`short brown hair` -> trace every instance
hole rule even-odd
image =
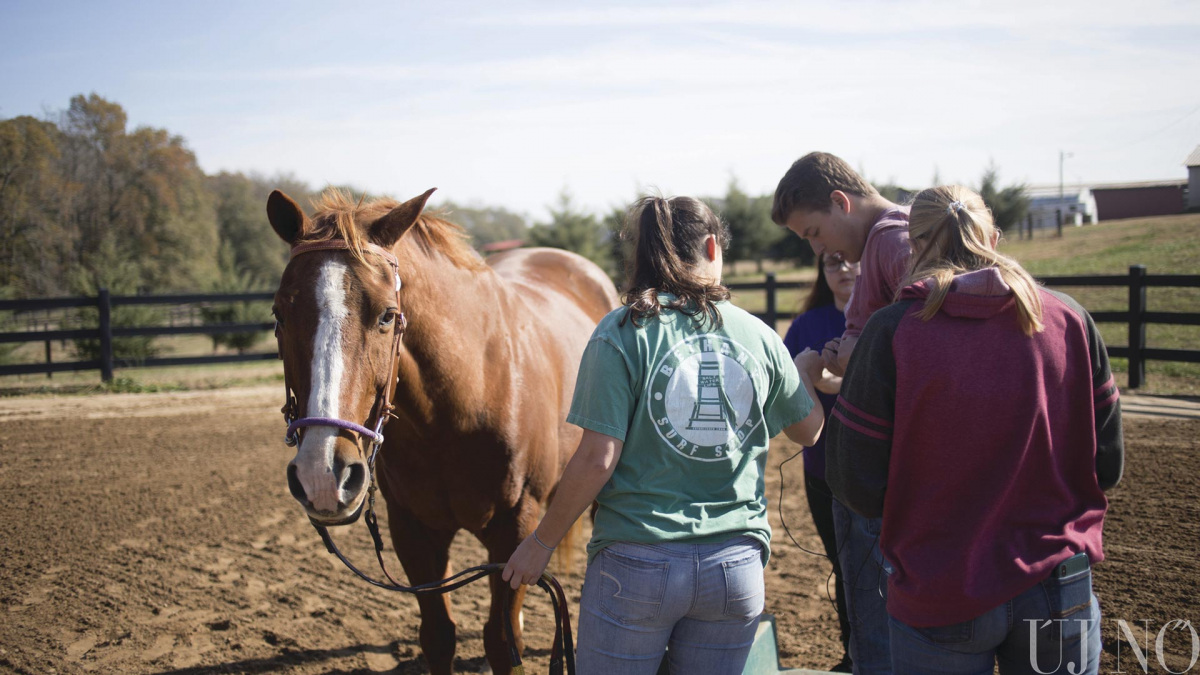
[[[826,211],[832,206],[831,194],[835,189],[859,196],[867,196],[879,193],[843,160],[835,155],[823,152],[812,152],[795,161],[780,181],[775,191],[771,217],[779,225],[784,225],[792,212],[798,209],[809,211]]]

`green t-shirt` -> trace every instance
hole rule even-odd
[[[721,329],[698,330],[692,318],[670,309],[636,329],[631,320],[619,325],[627,310],[622,306],[599,321],[583,355],[568,422],[624,441],[622,454],[612,476],[599,493],[592,539],[588,546],[589,563],[599,550],[615,542],[657,543],[667,541],[718,542],[743,534],[761,541],[766,562],[771,538],[765,491],[766,457],[770,438],[807,416],[814,406],[779,335],[759,319],[726,301],[716,304],[724,320]]]

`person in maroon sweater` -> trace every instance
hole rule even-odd
[[[1100,608],[1092,591],[1090,566],[1103,560],[1102,530],[1107,501],[1103,491],[1117,484],[1124,469],[1119,397],[1103,343],[1089,314],[1068,296],[1039,287],[1016,262],[994,251],[1000,235],[982,198],[964,187],[926,189],[913,200],[909,230],[914,252],[907,284],[894,304],[873,314],[860,336],[829,423],[826,478],[836,498],[865,517],[882,517],[881,550],[894,569],[888,580],[887,605],[894,673],[988,673],[998,659],[1001,673],[1098,672]]]

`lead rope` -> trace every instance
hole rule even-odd
[[[375,508],[375,496],[377,489],[375,465],[381,443],[372,439],[368,465],[370,480],[364,519],[374,545],[377,561],[388,582],[377,580],[358,569],[337,547],[325,526],[310,518],[310,522],[318,532],[328,552],[334,555],[355,574],[368,583],[384,590],[420,595],[435,595],[450,592],[489,575],[502,573],[505,565],[496,563],[480,565],[466,569],[443,580],[412,586],[401,585],[390,573],[383,557],[384,546]],[[543,573],[536,585],[546,591],[550,599],[554,615],[555,634],[552,645],[549,671],[551,675],[563,675],[565,666],[566,675],[575,675],[576,670],[569,612],[566,596],[559,582],[550,573]],[[524,673],[521,657],[515,646],[511,611],[503,611],[503,622],[513,672],[520,675]],[[379,434],[392,412],[392,405],[384,398],[375,432]],[[505,584],[503,598],[506,607],[511,606],[511,589]]]

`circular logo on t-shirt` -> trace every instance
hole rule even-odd
[[[717,461],[738,450],[762,421],[755,405],[756,397],[752,374],[759,370],[758,363],[750,352],[733,340],[720,336],[707,335],[693,337],[678,343],[661,360],[651,375],[648,409],[659,436],[681,456],[700,461]]]

